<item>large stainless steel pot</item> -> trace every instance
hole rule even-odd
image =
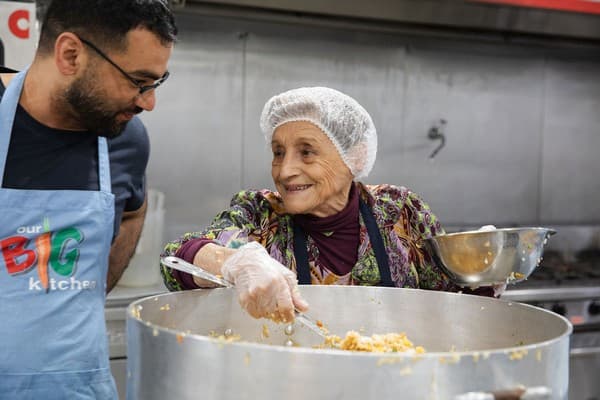
[[[559,315],[524,304],[468,295],[410,289],[339,286],[305,286],[300,289],[311,305],[311,316],[324,322],[331,332],[343,335],[349,330],[361,330],[363,334],[405,332],[415,344],[425,346],[427,353],[422,355],[358,353],[310,348],[318,339],[298,325],[293,340],[307,347],[282,347],[287,339],[283,326],[250,317],[239,307],[234,289],[201,290],[171,293],[140,300],[129,305],[127,320],[128,354],[128,399],[258,399],[262,400],[323,399],[452,399],[468,392],[490,392],[520,387],[535,388],[550,394],[540,398],[567,399],[570,322]],[[211,337],[211,333],[222,334],[229,328],[248,342],[229,342]]]

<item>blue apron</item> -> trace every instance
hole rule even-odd
[[[1,188],[14,119],[26,71],[15,76],[7,88],[0,104],[0,399],[51,399],[62,400],[117,399],[116,387],[109,368],[108,345],[104,315],[105,292],[109,253],[113,234],[114,202],[111,186],[107,141],[102,136],[98,140],[100,191],[66,190],[26,190]]]

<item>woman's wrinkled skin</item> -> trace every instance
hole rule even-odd
[[[312,123],[305,121],[293,121],[281,125],[275,130],[271,145],[273,154],[272,169],[272,178],[279,193],[281,194],[286,212],[293,214],[311,214],[318,217],[326,217],[338,213],[346,206],[353,177],[334,145],[322,130]]]

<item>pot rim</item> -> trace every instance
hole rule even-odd
[[[155,301],[162,297],[171,297],[178,294],[209,290],[222,290],[227,291],[236,290],[233,288],[217,288],[213,289],[198,289],[180,292],[170,292],[146,297],[132,302],[127,308],[127,322],[138,323],[156,332],[156,336],[163,334],[171,335],[178,341],[191,339],[197,341],[213,344],[219,346],[229,346],[238,347],[249,350],[268,351],[277,353],[286,352],[315,354],[320,356],[361,357],[377,359],[386,358],[419,360],[434,358],[448,358],[453,359],[465,357],[485,357],[504,354],[509,356],[519,352],[527,352],[543,347],[547,347],[564,339],[572,334],[573,326],[568,319],[551,311],[526,304],[508,300],[485,297],[480,297],[481,301],[503,302],[510,306],[516,306],[531,309],[539,313],[551,314],[553,318],[557,318],[565,324],[565,329],[560,335],[544,341],[523,345],[482,350],[446,351],[426,352],[422,354],[362,352],[326,348],[320,349],[305,347],[289,347],[282,345],[252,342],[240,340],[236,341],[229,341],[196,333],[189,333],[172,328],[165,327],[143,319],[136,315],[139,311],[136,307],[150,300]],[[389,288],[379,287],[376,289],[389,290],[419,291],[424,289],[400,288]],[[469,296],[464,294],[451,292],[438,292],[450,295],[459,296]],[[299,286],[324,287],[328,285],[301,285]]]

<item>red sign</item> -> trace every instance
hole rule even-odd
[[[600,0],[468,0],[475,2],[499,4],[524,7],[548,9],[573,12],[596,14],[600,14]]]
[[[10,14],[8,21],[9,30],[18,38],[25,39],[29,38],[29,10],[19,9]],[[18,23],[23,20],[25,20],[25,28],[21,28]]]
[[[21,70],[30,64],[35,54],[38,32],[36,21],[36,4],[32,2],[26,2],[8,1],[0,0],[0,45],[4,48],[0,55],[0,64],[17,70]]]

